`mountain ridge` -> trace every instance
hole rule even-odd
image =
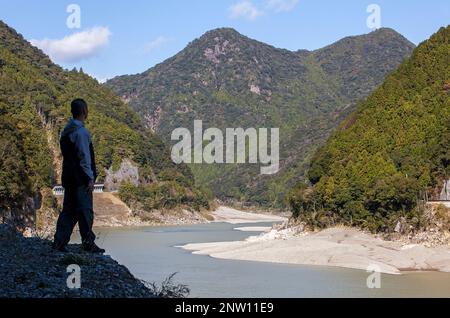
[[[303,177],[307,161],[315,147],[323,142],[334,127],[353,110],[357,102],[365,97],[412,52],[414,45],[392,29],[382,29],[368,34],[344,39],[322,49],[310,52],[281,49],[249,38],[230,28],[220,28],[208,32],[191,42],[181,51],[172,57],[140,74],[117,77],[104,83],[139,113],[149,127],[169,143],[171,132],[176,127],[191,127],[194,119],[202,119],[205,125],[221,129],[232,127],[280,127],[281,137],[281,173],[271,178],[259,176],[254,166],[220,166],[190,165],[198,184],[209,189],[221,199],[230,199],[238,201],[247,201],[268,206],[284,206],[285,186],[294,184]],[[351,43],[350,52],[341,46],[343,40]],[[221,188],[213,187],[218,181],[222,184]]]
[[[280,47],[258,40],[252,38],[239,32],[235,28],[231,27],[217,27],[219,28],[212,29],[204,33],[199,37],[187,43],[183,50],[187,48],[194,43],[204,37],[214,36],[221,36],[225,33],[233,33],[237,35],[247,39],[269,47],[278,50],[285,51],[291,53],[295,53],[301,55],[314,53],[326,49],[342,42],[363,36],[371,35],[379,33],[390,33],[396,36],[399,36],[405,40],[409,42],[409,40],[394,29],[389,27],[383,27],[366,34],[360,34],[347,36],[343,38],[337,40],[332,43],[320,48],[309,50],[311,49],[298,49],[294,50]],[[174,56],[166,58],[163,62],[159,62],[152,66],[148,69],[141,72],[126,74],[119,75],[107,80],[108,81],[117,78],[130,76],[134,76],[143,74],[147,72],[170,59],[174,57]],[[412,42],[411,44],[415,46]]]

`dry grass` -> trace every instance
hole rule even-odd
[[[143,281],[141,282],[148,288],[149,288],[154,295],[159,298],[186,298],[190,295],[190,290],[187,285],[174,283],[173,279],[177,273],[173,273],[160,284]]]
[[[447,208],[445,205],[441,204],[442,205],[438,205],[435,209],[435,217],[438,222],[442,223],[443,227],[447,229],[450,229],[450,208]]]

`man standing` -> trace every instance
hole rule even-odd
[[[67,252],[66,245],[69,243],[71,235],[76,224],[78,223],[82,241],[82,246],[83,250],[93,253],[103,253],[106,251],[98,247],[94,242],[96,237],[92,230],[94,218],[93,203],[93,195],[94,185],[97,175],[94,151],[89,131],[84,127],[84,123],[88,116],[88,107],[86,102],[81,99],[77,99],[71,102],[71,110],[73,117],[67,124],[61,134],[60,145],[63,158],[62,185],[65,189],[64,198],[63,209],[58,219],[56,231],[54,238],[53,248],[62,252]]]

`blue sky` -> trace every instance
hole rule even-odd
[[[209,30],[219,27],[232,27],[244,35],[275,46],[292,50],[320,48],[348,35],[364,34],[370,32],[366,22],[369,15],[366,8],[371,4],[378,4],[381,10],[381,26],[393,28],[416,44],[426,39],[440,27],[450,24],[450,0],[342,0],[338,1],[326,0],[168,0],[161,1],[137,0],[89,0],[41,0],[37,1],[21,0],[0,0],[0,18],[28,39],[45,50],[54,61],[66,68],[83,67],[84,71],[100,79],[110,78],[116,75],[139,73],[175,54],[182,49],[191,41]],[[80,8],[81,28],[68,28],[66,21],[70,14],[66,11],[69,4],[77,4]]]

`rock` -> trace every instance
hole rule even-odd
[[[0,268],[0,298],[62,298],[71,297],[94,298],[151,298],[155,295],[146,287],[144,283],[134,277],[127,268],[119,264],[109,256],[88,254],[81,251],[81,245],[71,245],[67,247],[71,253],[65,254],[54,251],[51,247],[51,242],[37,238],[25,238],[8,225],[0,224],[0,253],[1,257]],[[80,266],[81,272],[81,289],[69,289],[66,281],[68,277],[67,264],[76,264]]]
[[[259,95],[261,94],[261,91],[259,86],[252,84],[250,86],[250,90],[251,92],[256,94]]]
[[[8,224],[1,224],[0,222],[0,240],[7,238],[9,238],[16,237],[18,234],[16,230],[11,226]]]
[[[105,191],[115,191],[119,190],[121,183],[125,181],[130,182],[137,186],[139,183],[139,171],[138,166],[134,164],[128,159],[124,159],[121,164],[119,169],[117,171],[113,171],[113,168],[111,167],[107,170],[105,179],[104,183]]]
[[[23,236],[29,238],[33,236],[33,230],[29,227],[25,228],[25,229],[23,233]]]
[[[397,223],[394,229],[394,232],[399,233],[405,233],[405,232],[409,226],[408,223],[407,219],[404,217],[400,217],[400,218]]]
[[[450,180],[449,180],[444,181],[444,182],[442,190],[440,194],[440,200],[445,201],[449,201],[450,199]]]

